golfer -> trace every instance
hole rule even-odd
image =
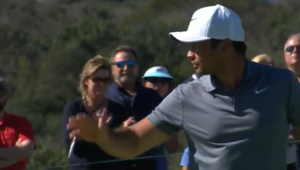
[[[97,125],[89,117],[82,115],[70,118],[67,128],[72,130],[70,137],[78,137],[96,144],[111,155],[124,159],[132,158],[167,141],[171,135],[182,129],[193,142],[197,150],[194,156],[200,170],[286,170],[286,153],[289,124],[294,126],[299,135],[300,115],[300,85],[293,73],[287,70],[255,63],[245,59],[246,47],[244,40],[244,31],[239,16],[231,10],[221,5],[203,7],[193,14],[187,31],[170,33],[171,38],[190,45],[188,56],[194,66],[200,68],[203,76],[192,82],[179,86],[169,94],[149,116],[132,126],[110,130],[107,125],[109,119],[108,114],[104,112]]]

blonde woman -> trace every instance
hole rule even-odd
[[[272,66],[273,65],[272,60],[270,56],[266,54],[261,54],[256,56],[251,60],[254,62],[258,63]]]
[[[107,154],[99,148],[96,144],[90,143],[80,139],[76,139],[70,140],[69,135],[70,131],[66,130],[66,125],[68,121],[69,117],[79,114],[84,114],[91,117],[95,120],[96,124],[98,120],[98,114],[103,108],[107,108],[111,114],[113,108],[118,108],[118,104],[115,103],[105,98],[105,94],[109,85],[111,81],[111,67],[108,60],[101,56],[97,56],[87,61],[88,62],[84,65],[81,75],[80,73],[79,88],[79,92],[81,93],[81,97],[74,99],[67,103],[64,109],[63,124],[63,129],[64,143],[66,151],[69,152],[69,164],[77,164],[79,163],[83,165],[69,167],[69,170],[94,170],[98,169],[105,170],[118,170],[120,167],[120,165],[116,163],[94,163],[104,161],[115,159]]]

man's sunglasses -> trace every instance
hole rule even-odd
[[[288,52],[292,53],[296,48],[296,51],[300,51],[300,45],[296,45],[298,46],[290,46],[286,47],[285,51]]]
[[[131,68],[135,67],[136,63],[136,61],[118,61],[120,62],[116,62],[112,64],[115,65],[119,68],[124,68],[126,64],[127,66],[127,67]]]
[[[110,78],[106,77],[107,78],[99,77],[91,77],[90,79],[95,83],[108,83],[112,80]]]
[[[171,84],[172,79],[167,78],[153,77],[148,77],[150,78],[145,78],[144,80],[149,82],[153,84],[159,84],[159,83],[163,85],[167,84]]]

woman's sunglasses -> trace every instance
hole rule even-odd
[[[100,77],[91,77],[93,78],[89,78],[95,83],[109,83],[111,79],[107,77],[106,78]]]
[[[126,64],[127,66],[127,67],[131,68],[135,67],[136,63],[137,62],[132,60],[130,61],[121,61],[113,63],[113,65],[115,65],[119,68],[124,68]]]

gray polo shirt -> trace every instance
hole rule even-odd
[[[285,170],[286,166],[286,154],[289,123],[296,127],[300,126],[300,86],[293,73],[287,70],[268,66],[251,62],[247,60],[247,68],[243,80],[234,93],[227,93],[216,87],[213,82],[213,78],[208,74],[192,82],[178,86],[147,118],[159,129],[169,135],[180,130],[184,131],[194,143],[197,151],[194,157],[199,167],[199,170]]]

